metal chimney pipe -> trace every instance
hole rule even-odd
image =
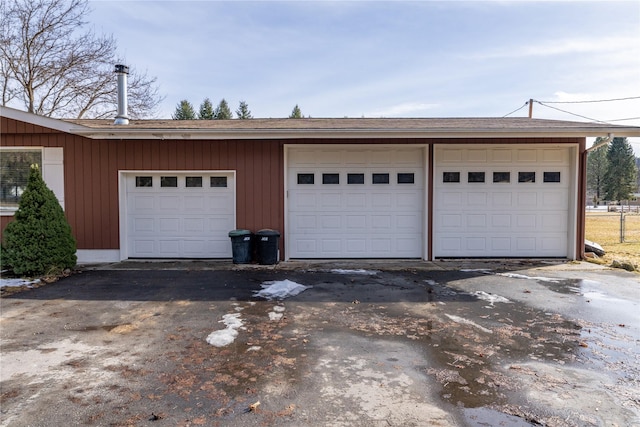
[[[127,76],[129,73],[129,67],[118,63],[115,67],[115,72],[117,76],[118,103],[117,114],[114,123],[116,125],[125,125],[129,124],[129,119],[127,114],[128,110],[127,91]]]

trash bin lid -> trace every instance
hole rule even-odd
[[[280,234],[278,231],[270,229],[261,229],[263,230],[259,230],[256,234],[258,236],[280,236]]]
[[[228,233],[229,237],[235,237],[242,236],[246,236],[251,234],[251,232],[250,230],[238,229],[237,230],[233,230]]]

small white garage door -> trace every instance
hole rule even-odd
[[[568,257],[568,239],[571,174],[569,149],[561,147],[513,148],[506,146],[491,146],[479,148],[475,146],[436,146],[434,162],[434,257]]]
[[[419,258],[423,256],[424,238],[424,149],[414,147],[385,147],[307,146],[289,148],[287,152],[288,224],[287,252],[290,258]]]
[[[228,232],[235,228],[235,195],[234,174],[230,172],[194,172],[178,173],[169,171],[158,173],[138,172],[125,174],[124,178],[126,182],[126,241],[128,258],[228,258],[232,256]]]

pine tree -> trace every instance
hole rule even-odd
[[[249,119],[253,118],[246,102],[244,101],[240,101],[239,107],[236,111],[237,118],[240,119]]]
[[[303,116],[301,110],[298,105],[299,104],[296,104],[291,113],[289,117],[290,118],[294,118],[296,119],[303,118]]]
[[[628,142],[626,137],[622,138],[618,137],[613,139],[608,148],[606,158],[607,156],[608,166],[604,178],[604,183],[605,199],[612,201],[620,201],[627,200],[631,197],[636,185],[637,171],[635,164],[635,158],[632,147]]]
[[[199,110],[198,119],[205,120],[211,120],[215,118],[215,112],[212,104],[209,98],[206,98],[202,103]]]
[[[595,194],[594,204],[599,202],[604,194],[604,178],[607,168],[608,163],[607,156],[607,146],[603,146],[590,152],[589,153],[587,159],[587,188]],[[603,140],[599,137],[594,142],[594,146],[598,144]]]
[[[231,119],[233,118],[233,114],[228,105],[227,101],[223,98],[220,102],[216,108],[215,113],[215,118],[219,120],[224,120]]]
[[[186,100],[182,100],[176,107],[174,114],[172,115],[172,119],[177,120],[191,120],[196,119],[196,117],[194,109],[190,102]]]
[[[76,242],[62,209],[55,195],[46,185],[37,166],[33,164],[29,177],[26,189],[21,196],[19,207],[14,216],[14,220],[9,223],[5,229],[2,250],[2,261],[3,267],[10,266],[16,275],[36,275],[49,274],[74,267],[77,261],[76,252]]]

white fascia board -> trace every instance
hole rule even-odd
[[[513,137],[517,138],[548,137],[556,138],[595,137],[601,137],[613,132],[617,136],[640,137],[640,128],[625,128],[619,129],[605,128],[601,129],[585,128],[531,129],[517,129],[490,130],[484,129],[447,130],[441,129],[415,130],[381,129],[372,129],[368,130],[358,129],[263,129],[245,130],[177,129],[99,129],[83,127],[70,129],[71,133],[93,139],[130,140],[142,139],[169,140],[232,140],[255,139],[333,139],[346,138],[350,139],[391,138],[498,138]]]
[[[38,115],[31,113],[7,107],[0,106],[0,117],[6,117],[15,120],[55,130],[71,134],[77,134],[91,128],[74,124],[57,119]]]

